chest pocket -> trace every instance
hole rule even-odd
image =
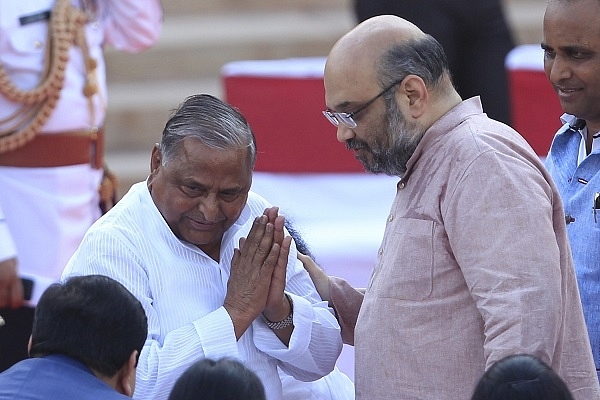
[[[369,289],[374,296],[384,298],[392,298],[402,300],[423,300],[431,296],[433,290],[434,234],[435,222],[426,220],[403,218],[397,221],[386,235],[381,254],[378,257],[378,262],[369,285]]]

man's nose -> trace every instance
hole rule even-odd
[[[214,222],[218,220],[219,212],[219,204],[218,199],[216,195],[209,195],[205,196],[199,205],[199,209],[202,214],[207,222]]]
[[[353,130],[349,127],[342,123],[341,122],[337,128],[337,140],[340,142],[345,143],[346,141],[355,137],[355,134]]]
[[[567,62],[561,57],[557,56],[552,61],[549,66],[549,78],[552,83],[557,84],[563,80],[570,78],[572,74],[572,70]]]

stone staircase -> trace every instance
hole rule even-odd
[[[355,24],[350,0],[164,0],[165,18],[161,38],[153,48],[138,54],[126,54],[106,49],[109,106],[106,122],[106,156],[109,167],[115,171],[120,179],[119,195],[124,194],[131,184],[144,179],[148,172],[151,146],[158,140],[170,111],[188,95],[202,93],[223,97],[219,70],[226,62],[248,59],[274,59],[292,57],[325,56],[336,40]],[[504,0],[506,15],[517,43],[539,43],[541,39],[541,27],[546,0]]]

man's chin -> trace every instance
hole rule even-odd
[[[367,173],[372,174],[380,174],[385,172],[378,166],[373,163],[368,163],[361,160],[363,167]]]
[[[356,158],[362,165],[366,172],[371,173],[376,173],[378,172],[374,172],[374,166],[372,160],[368,160],[366,157],[362,156],[357,156]]]

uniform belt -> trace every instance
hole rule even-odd
[[[95,170],[103,167],[103,128],[99,129],[61,132],[36,135],[33,140],[14,150],[0,154],[0,166],[27,167],[57,167],[84,164],[90,164]]]

